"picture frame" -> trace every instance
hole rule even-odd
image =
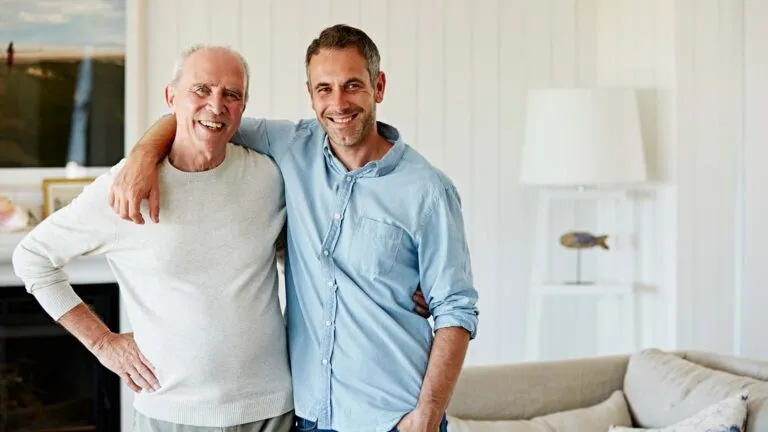
[[[82,177],[80,178],[47,178],[43,179],[42,184],[43,199],[42,218],[44,219],[51,214],[67,205],[82,192],[84,188],[95,180],[95,177]]]

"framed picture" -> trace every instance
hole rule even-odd
[[[43,204],[42,217],[44,218],[67,205],[82,192],[85,186],[93,182],[95,178],[53,178],[43,179],[42,187],[43,191]]]

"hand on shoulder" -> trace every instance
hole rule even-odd
[[[157,164],[153,161],[144,160],[131,156],[120,161],[111,171],[113,179],[109,194],[109,204],[121,218],[139,224],[144,224],[144,219],[141,213],[141,204],[144,199],[149,199],[150,217],[155,223],[159,223],[159,189]]]

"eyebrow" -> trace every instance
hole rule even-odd
[[[344,82],[344,85],[347,85],[351,83],[361,83],[362,85],[363,81],[361,79],[355,78],[351,78]],[[319,82],[314,86],[315,90],[323,86],[327,86],[331,85],[325,82]]]
[[[225,88],[224,90],[235,94],[241,97],[243,96],[243,92],[240,90],[236,88]]]
[[[243,91],[240,90],[236,88],[231,88],[225,87],[224,90],[235,94],[241,97],[243,96]],[[209,87],[207,88],[213,87],[213,85],[208,83],[202,82],[194,82],[192,85],[193,88],[201,86]]]

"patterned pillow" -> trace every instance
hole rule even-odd
[[[630,428],[618,426],[611,427],[608,432],[626,432],[635,431],[658,432],[746,432],[747,414],[747,408],[748,396],[746,392],[723,400],[709,407],[690,417],[668,427],[655,429]]]

